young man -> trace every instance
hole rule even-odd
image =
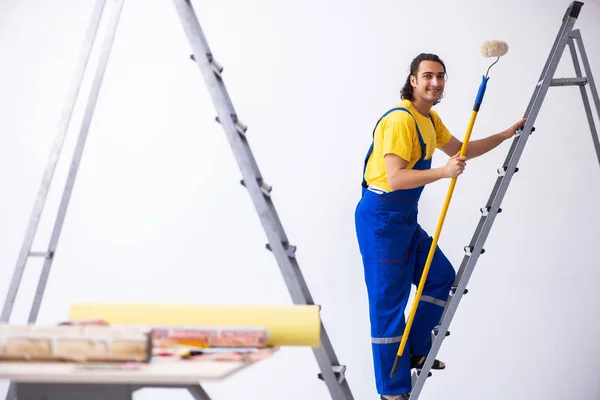
[[[431,346],[431,331],[439,322],[452,285],[455,279],[455,270],[441,250],[437,247],[396,378],[389,378],[405,327],[405,311],[412,284],[418,285],[426,262],[432,239],[420,226],[417,219],[418,203],[424,185],[446,178],[454,178],[465,172],[466,160],[485,154],[513,136],[525,123],[523,119],[504,131],[479,140],[470,141],[465,158],[459,156],[462,143],[450,133],[432,107],[441,101],[446,81],[446,68],[441,59],[433,54],[420,54],[411,62],[409,75],[401,92],[402,101],[382,116],[375,126],[372,145],[365,160],[362,197],[355,211],[356,232],[364,267],[364,274],[368,297],[372,347],[376,386],[381,399],[408,400],[411,388],[410,368],[417,368],[423,364]],[[437,147],[450,157],[446,166],[431,169],[431,159]],[[436,360],[432,368],[443,369],[446,365]]]

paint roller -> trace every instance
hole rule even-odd
[[[457,178],[456,177],[451,180],[445,201],[437,226],[428,255],[411,310],[392,369],[390,377],[394,378],[401,360],[401,356],[405,348],[410,330],[415,316],[417,306],[420,300],[425,283],[437,245],[450,201],[455,187]],[[480,49],[481,55],[487,58],[497,57],[496,61],[490,65],[482,79],[475,101],[467,129],[460,152],[459,156],[464,156],[466,153],[471,134],[477,114],[479,111],[487,86],[489,71],[499,60],[503,56],[508,52],[508,43],[498,40],[488,40],[483,42]]]

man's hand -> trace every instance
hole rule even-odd
[[[519,121],[506,130],[500,133],[501,137],[505,140],[509,139],[514,136],[515,132],[519,129],[523,128],[526,122],[527,118],[524,118]]]
[[[460,151],[453,156],[449,159],[446,165],[443,169],[444,177],[449,178],[453,178],[457,177],[463,173],[466,166],[466,156],[459,156]]]

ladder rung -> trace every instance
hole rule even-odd
[[[517,129],[515,133],[515,137],[519,137],[522,133],[522,129]],[[535,127],[532,127],[531,129],[531,133],[535,132]]]
[[[345,380],[345,376],[346,366],[344,365],[334,365],[332,367],[334,374],[336,377],[339,383],[341,383]],[[318,374],[318,379],[323,380],[322,372]]]
[[[221,75],[223,71],[223,67],[214,60],[213,60],[209,63],[211,63],[211,66],[215,74],[220,78],[222,77]]]
[[[485,207],[480,209],[481,212],[483,216],[487,216],[488,215],[491,208],[491,206],[487,206]],[[502,208],[499,208],[497,212],[497,213],[501,213],[502,212]]]
[[[289,244],[286,246],[284,243],[284,247],[286,251],[287,256],[291,258],[295,258],[296,256],[296,254],[297,246]],[[264,246],[270,251],[272,251],[272,249],[269,243],[268,243]]]
[[[239,119],[236,113],[232,114],[231,115],[232,120],[236,126],[237,129],[244,128],[242,129],[245,133],[245,129],[247,129],[247,128]]]
[[[464,249],[465,253],[469,256],[472,254],[474,247],[475,246],[465,246]],[[485,249],[482,248],[480,254],[481,254],[485,253]]]
[[[433,331],[436,336],[439,334],[439,326],[435,327]],[[448,330],[445,335],[446,337],[449,336],[450,336],[450,331]]]
[[[457,290],[457,286],[453,286],[451,289],[451,294],[454,295],[455,295]],[[468,293],[468,289],[464,288],[466,289],[464,290],[463,295],[466,295]]]
[[[411,376],[411,380],[413,387],[418,379],[420,374],[422,370],[420,369],[416,369],[412,372]],[[427,378],[432,376],[432,372],[430,371],[429,370]]]
[[[245,125],[240,121],[238,120],[235,124],[236,127],[238,132],[239,133],[244,136],[245,136],[245,133],[247,130],[248,129],[246,125]]]
[[[31,251],[33,252],[29,252],[29,256],[34,257],[39,257],[48,258],[48,259],[52,258],[53,254],[52,252],[39,252]]]
[[[272,190],[272,186],[269,185],[264,182],[262,182],[260,186],[261,191],[266,195],[264,196],[270,197],[270,194]]]
[[[234,122],[235,126],[237,130],[240,135],[245,136],[245,132],[247,131],[248,127],[244,124],[234,115],[232,115],[232,118]],[[218,116],[216,117],[215,118],[216,122],[221,123],[221,122]]]
[[[500,176],[504,176],[508,168],[507,166],[500,167],[497,171]],[[515,167],[514,173],[516,173],[520,170],[519,169],[518,167]]]
[[[221,74],[223,70],[223,68],[214,58],[211,53],[207,53],[206,55],[209,62],[215,74],[216,75],[220,78],[221,78]]]
[[[212,55],[208,54],[207,57],[215,74],[220,78],[221,78],[221,74],[223,71],[223,67],[219,64],[213,59]],[[195,57],[193,54],[189,57],[194,61],[196,61]]]
[[[270,194],[272,190],[272,186],[269,185],[261,179],[259,179],[259,186],[261,191],[266,197],[270,197]],[[244,180],[241,180],[240,182],[245,188],[246,186]]]
[[[560,78],[552,79],[550,86],[577,86],[575,85],[581,86],[586,85],[588,82],[587,78],[583,77],[577,77],[575,78]]]

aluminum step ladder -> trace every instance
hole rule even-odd
[[[28,319],[29,324],[36,322],[55,254],[91,122],[121,13],[124,0],[112,0],[113,10],[109,17],[106,37],[101,49],[100,57],[86,106],[82,123],[48,247],[42,251],[32,251],[32,246],[47,196],[60,154],[104,9],[106,0],[97,0],[93,10],[91,20],[67,99],[63,113],[37,196],[0,317],[0,322],[8,322],[10,318],[27,262],[32,257],[42,257],[44,262]],[[215,61],[190,0],[172,0],[192,50],[191,57],[199,67],[217,112],[216,120],[223,128],[242,174],[241,184],[248,190],[260,219],[268,240],[266,248],[274,254],[294,304],[301,305],[315,305],[296,258],[296,246],[290,244],[270,196],[272,189],[264,180],[251,151],[246,135],[247,127],[239,120],[223,81],[223,68]],[[345,376],[346,366],[340,365],[323,324],[320,326],[320,346],[312,349],[320,370],[317,378],[323,380],[333,400],[354,400]],[[210,400],[207,394],[199,387],[189,389],[191,395],[197,399]],[[13,398],[15,392],[11,386],[7,398]]]
[[[589,86],[594,101],[597,114],[600,118],[600,101],[580,31],[573,28],[583,6],[583,2],[575,1],[568,6],[563,18],[561,26],[524,115],[528,119],[522,130],[518,130],[503,164],[498,170],[498,178],[485,207],[481,208],[481,218],[469,245],[465,247],[465,254],[440,321],[432,333],[432,347],[422,368],[412,374],[413,386],[411,400],[419,398],[434,361],[444,340],[449,334],[449,327],[462,298],[467,292],[467,284],[480,255],[485,251],[483,247],[497,214],[501,212],[501,204],[513,176],[518,170],[517,165],[527,142],[549,87],[579,85],[597,156],[600,164],[600,144],[592,113],[592,109],[585,86]],[[572,78],[553,78],[566,46],[570,49],[576,77]],[[585,72],[583,76],[576,50],[575,43],[577,44]]]

